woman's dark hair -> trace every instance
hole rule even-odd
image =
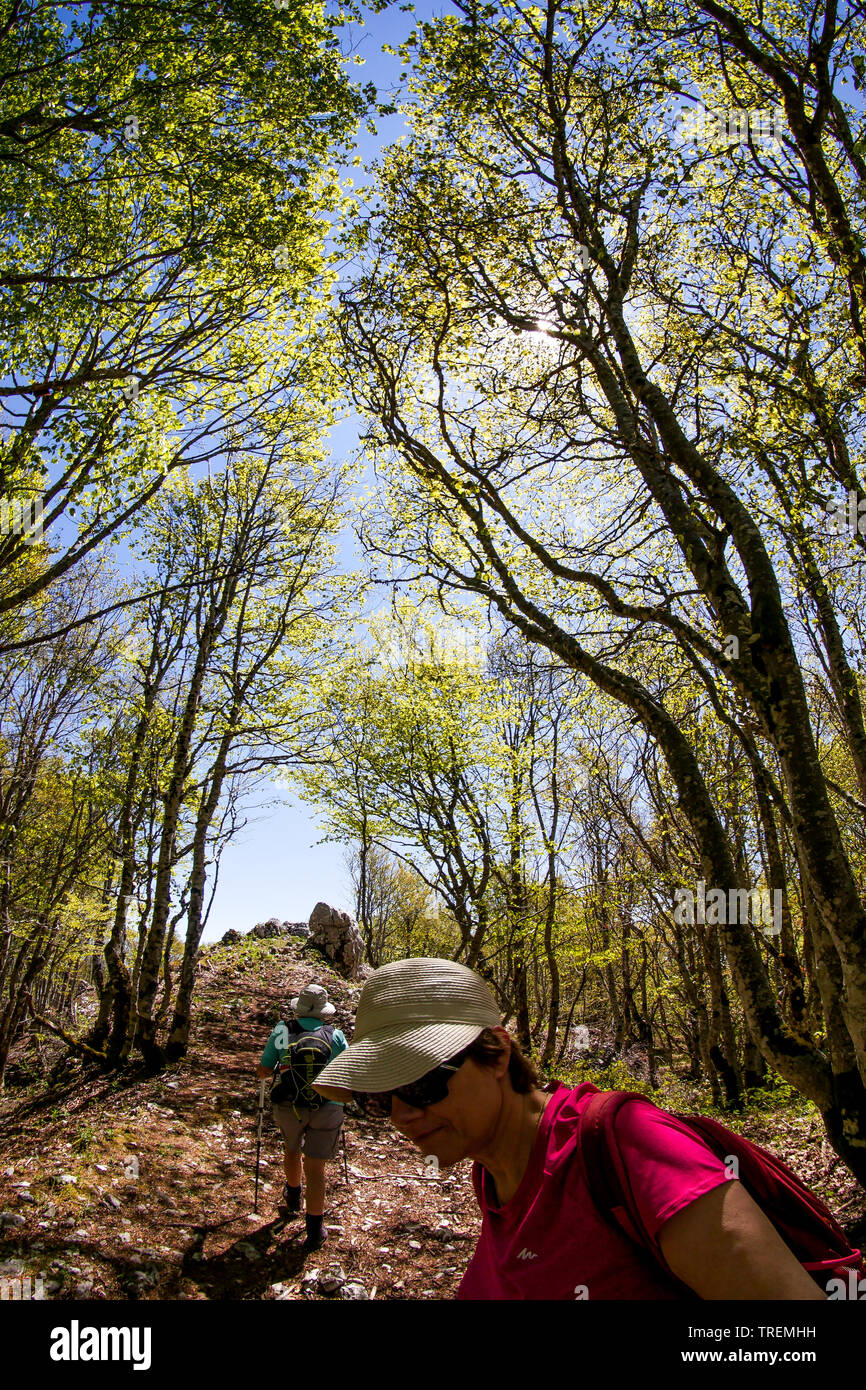
[[[508,1076],[514,1091],[519,1094],[524,1094],[541,1087],[540,1077],[533,1062],[523,1055],[515,1039],[511,1037],[511,1048],[508,1066]],[[464,1054],[482,1066],[492,1066],[500,1058],[504,1045],[492,1028],[485,1028],[476,1040],[465,1050]]]

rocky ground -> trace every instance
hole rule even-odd
[[[74,1067],[61,1085],[46,1090],[44,1081],[11,1088],[0,1104],[0,1275],[42,1278],[44,1295],[56,1299],[452,1299],[477,1239],[480,1222],[472,1193],[468,1161],[437,1177],[428,1176],[418,1151],[390,1127],[349,1117],[344,1126],[347,1152],[330,1165],[326,1220],[331,1235],[321,1251],[303,1256],[303,1216],[283,1222],[276,1210],[284,1179],[280,1135],[268,1115],[263,1134],[258,1213],[253,1212],[255,1158],[256,1064],[271,1027],[285,1012],[285,1002],[313,978],[321,979],[338,1009],[336,1022],[350,1036],[359,991],[332,971],[298,938],[255,939],[208,950],[197,989],[194,1039],[188,1057],[159,1077],[113,1079]],[[865,1196],[823,1140],[819,1118],[802,1101],[779,1111],[754,1111],[734,1126],[779,1153],[849,1224],[864,1216]],[[670,1109],[700,1109],[677,1095],[655,1097]],[[599,1085],[625,1084],[599,1075]]]
[[[258,1214],[253,1213],[257,1099],[256,1062],[284,1003],[314,977],[322,980],[339,1010],[336,1025],[350,1028],[359,991],[322,965],[301,942],[283,939],[216,948],[207,954],[196,996],[196,1029],[190,1054],[160,1077],[117,1083],[91,1072],[46,1095],[41,1085],[25,1100],[18,1089],[4,1098],[0,1132],[0,1274],[43,1277],[45,1295],[57,1299],[252,1299],[343,1298],[435,1299],[452,1298],[475,1244],[479,1223],[466,1162],[435,1179],[427,1175],[418,1151],[391,1128],[350,1117],[344,1125],[346,1148],[330,1166],[325,1223],[331,1234],[322,1251],[303,1256],[304,1216],[283,1222],[275,1211],[284,1180],[281,1138],[268,1113],[263,1132]]]

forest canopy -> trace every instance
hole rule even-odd
[[[261,772],[280,770],[348,851],[357,914],[371,965],[411,954],[448,955],[484,973],[522,1045],[549,1070],[604,1039],[619,1059],[639,1049],[651,1088],[672,1073],[734,1108],[771,1075],[817,1107],[836,1153],[866,1182],[866,748],[863,605],[866,317],[864,17],[847,5],[456,2],[399,45],[406,135],[383,150],[352,194],[342,178],[376,93],[349,80],[340,35],[350,15],[307,3],[21,6],[1,36],[0,199],[5,232],[2,485],[9,502],[39,496],[42,532],[0,536],[2,640],[0,1070],[35,1017],[101,1066],[160,1065],[188,1047],[198,954],[221,851],[243,820],[244,795]],[[327,427],[348,401],[361,421],[361,491],[327,447]],[[70,1008],[80,981],[96,991],[87,1037],[70,1035]],[[353,527],[364,557],[358,574],[340,559],[340,539]],[[129,574],[115,557],[132,534],[141,568]]]

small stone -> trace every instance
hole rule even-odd
[[[318,1286],[321,1291],[325,1293],[334,1293],[346,1283],[346,1276],[345,1272],[340,1265],[335,1265],[326,1270],[319,1278],[318,1282]]]
[[[95,1170],[101,1173],[106,1173],[108,1170],[107,1165],[101,1164],[95,1164]]]
[[[0,1225],[19,1227],[26,1225],[26,1219],[19,1214],[6,1211],[7,1212],[0,1212]]]
[[[36,1199],[28,1192],[21,1191],[18,1195],[18,1200],[27,1204],[36,1204]]]
[[[418,1251],[422,1249],[421,1244],[417,1241],[412,1240],[408,1242],[408,1248],[414,1250]]]
[[[105,1194],[102,1199],[105,1205],[114,1210],[119,1210],[121,1205],[119,1201],[111,1194]]]
[[[368,1301],[370,1296],[365,1288],[362,1284],[355,1282],[350,1282],[342,1286],[340,1290],[340,1298],[344,1300],[363,1301]]]
[[[76,1176],[71,1174],[63,1174],[54,1176],[53,1181],[60,1185],[77,1184],[78,1180]]]

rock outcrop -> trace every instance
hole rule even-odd
[[[311,936],[310,926],[305,922],[280,921],[277,917],[273,917],[264,922],[258,923],[245,933],[240,932],[233,928],[228,930],[220,940],[218,944],[222,946],[234,945],[244,940],[247,936],[258,939],[267,939],[290,935],[305,940]],[[208,947],[203,947],[200,954],[208,950]]]
[[[322,952],[346,978],[360,978],[364,955],[363,939],[353,918],[347,913],[334,908],[323,902],[318,902],[314,908],[309,921],[310,943]]]
[[[272,917],[265,922],[256,924],[251,930],[249,935],[256,938],[270,938],[285,934],[283,926],[279,919]]]
[[[274,916],[265,922],[255,925],[251,930],[250,935],[257,938],[271,938],[289,934],[305,938],[310,935],[310,929],[306,923],[295,923],[287,921],[281,921]]]

